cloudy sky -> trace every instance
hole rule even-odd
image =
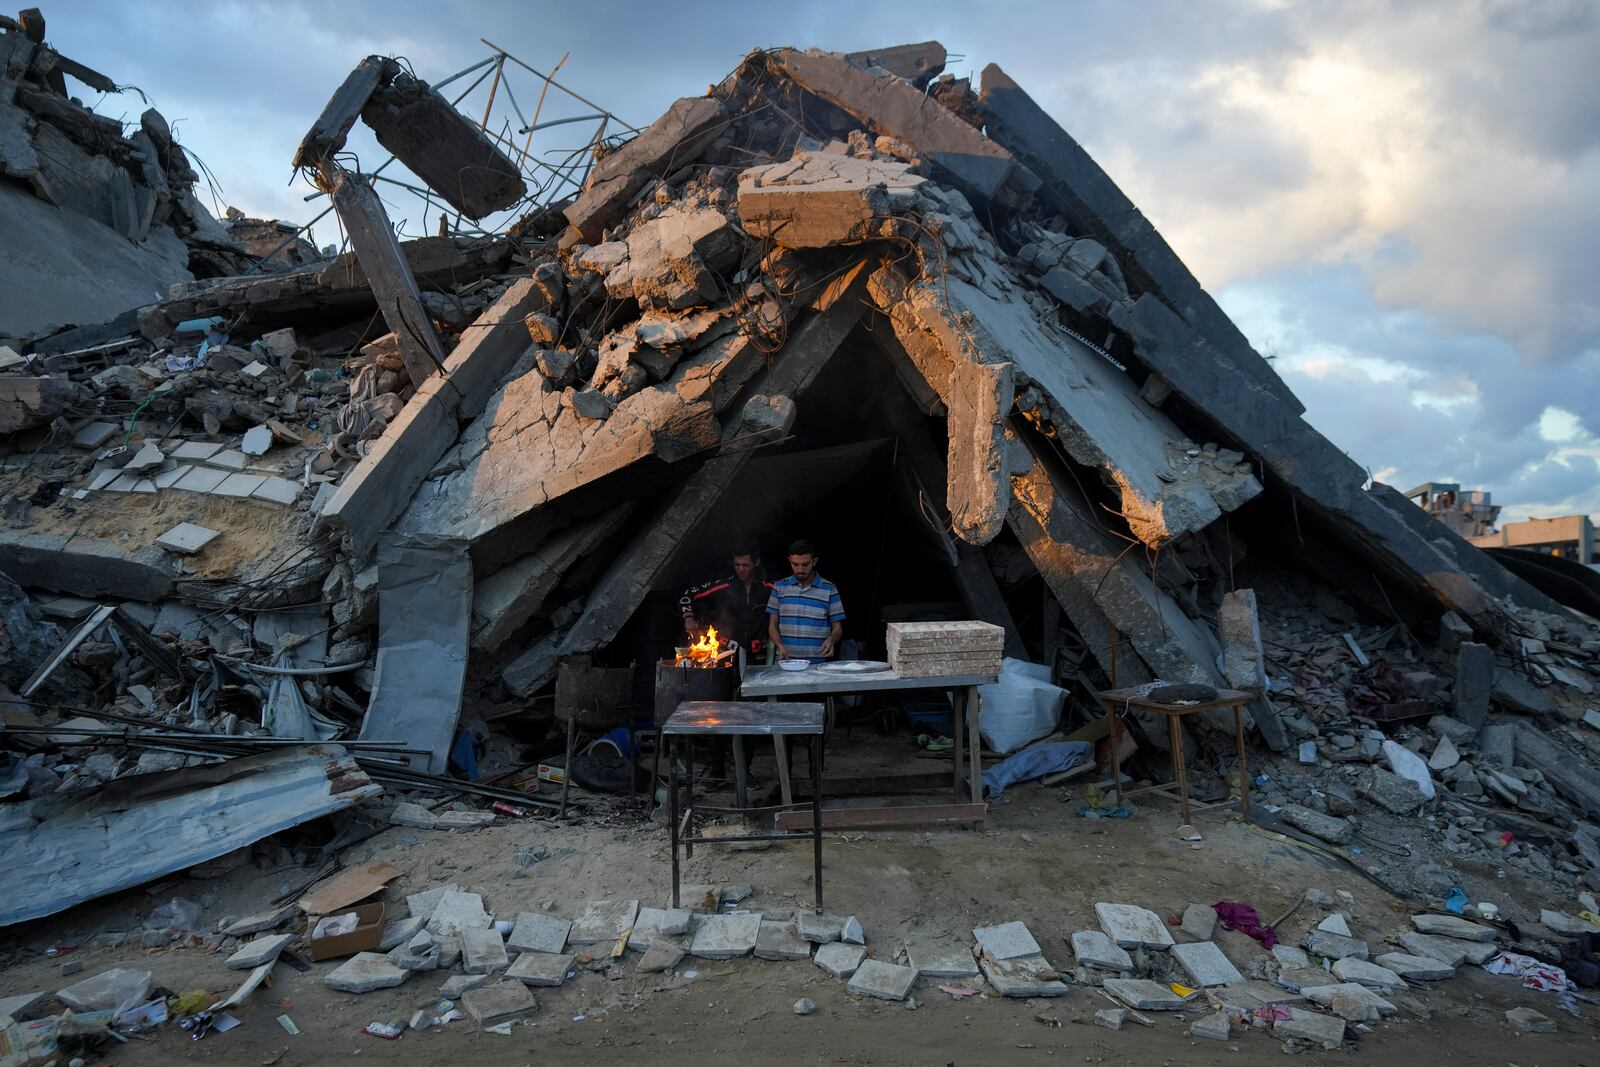
[[[122,3],[60,0],[45,5],[53,45],[147,94],[213,174],[224,204],[301,223],[322,209],[291,176],[287,160],[334,85],[366,53],[404,55],[421,77],[436,81],[487,56],[483,36],[546,73],[567,53],[559,80],[631,123],[643,127],[675,97],[704,91],[753,47],[790,44],[848,50],[936,37],[959,57],[949,69],[968,76],[997,61],[1073,134],[1130,195],[1306,403],[1310,420],[1377,477],[1403,488],[1432,478],[1492,490],[1507,518],[1600,510],[1600,5],[1590,0],[1452,0],[1297,4],[1286,0],[1124,3],[919,3],[897,18],[892,5],[802,0],[776,5],[709,2],[478,3],[407,0]],[[553,160],[582,144],[592,126],[580,123],[541,133],[533,154]],[[99,111],[136,119],[143,105],[129,93],[99,102]],[[513,73],[506,83],[525,112],[535,96],[531,77]],[[584,115],[585,106],[552,94],[543,118]],[[395,198],[390,212],[420,231],[420,204]],[[350,142],[369,169],[385,155],[359,135]],[[330,217],[314,231],[321,244],[339,239]],[[462,106],[483,108],[487,83]],[[502,95],[492,124],[511,118]]]

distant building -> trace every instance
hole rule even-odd
[[[1587,564],[1600,564],[1600,555],[1597,556],[1593,523],[1587,515],[1570,515],[1545,519],[1533,519],[1504,525],[1500,530],[1469,538],[1473,544],[1483,548],[1506,547],[1531,550]]]
[[[1458,483],[1427,482],[1404,494],[1420,507],[1442,522],[1455,533],[1478,544],[1477,538],[1499,536],[1494,533],[1494,524],[1501,507],[1491,504],[1491,493],[1487,491],[1471,491],[1463,494]]]

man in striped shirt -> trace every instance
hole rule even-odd
[[[809,541],[799,540],[790,545],[788,557],[792,575],[774,584],[768,601],[769,635],[779,659],[805,659],[818,664],[831,658],[841,638],[845,614],[837,588],[815,572],[817,557],[814,547]]]

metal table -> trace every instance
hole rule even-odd
[[[673,878],[672,907],[679,908],[679,845],[685,846],[685,858],[692,858],[693,844],[710,841],[720,843],[810,836],[813,841],[816,912],[823,911],[821,746],[825,727],[825,708],[817,703],[768,704],[738,701],[687,701],[680,704],[660,730],[668,745],[668,796]],[[693,741],[697,737],[732,736],[737,747],[744,736],[771,736],[778,747],[779,766],[787,766],[782,741],[791,735],[811,737],[812,825],[809,833],[782,832],[710,838],[695,834],[694,821],[697,813],[738,813],[777,812],[800,807],[785,797],[784,804],[752,808],[740,801],[732,808],[694,805]],[[680,739],[688,741],[683,747],[688,782],[683,813],[680,818],[677,768]]]
[[[776,665],[749,667],[740,686],[741,696],[747,698],[766,697],[770,702],[789,697],[850,694],[889,690],[948,689],[956,693],[956,706],[953,710],[953,789],[958,800],[963,796],[963,744],[969,755],[970,801],[981,805],[982,799],[979,686],[996,683],[996,674],[969,674],[902,678],[892,668],[874,672],[836,672],[819,670],[817,664],[804,671],[786,671]],[[789,801],[789,789],[786,777],[780,772],[785,801]]]
[[[1183,753],[1181,720],[1184,716],[1230,708],[1234,711],[1240,793],[1239,807],[1246,819],[1250,817],[1243,708],[1252,698],[1250,693],[1232,690],[1218,690],[1216,699],[1197,704],[1177,706],[1156,703],[1148,699],[1149,692],[1162,683],[1154,682],[1139,686],[1097,692],[1095,696],[1105,704],[1111,724],[1111,748],[1113,756],[1116,801],[1120,806],[1124,794],[1121,776],[1118,714],[1133,708],[1161,714],[1167,719],[1174,781],[1127,791],[1129,796],[1151,792],[1181,801],[1183,823],[1189,823],[1191,806],[1187,790],[1185,759]],[[1227,801],[1196,805],[1194,811],[1202,812],[1225,806]]]

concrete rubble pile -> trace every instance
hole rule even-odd
[[[1250,691],[1253,726],[1278,759],[1272,802],[1342,819],[1368,800],[1406,818],[1430,802],[1449,812],[1451,839],[1473,844],[1514,809],[1543,828],[1552,871],[1587,876],[1600,862],[1587,820],[1599,818],[1600,772],[1552,756],[1586,748],[1596,633],[1368,475],[1302,419],[1304,408],[1104,172],[996,65],[970,83],[943,74],[944,47],[932,42],[874,53],[758,50],[705,95],[678,100],[648,129],[599,153],[582,193],[562,203],[527,206],[522,178],[494,141],[394,58],[368,57],[337,90],[290,161],[330,196],[354,250],[329,261],[296,244],[280,271],[172,281],[124,318],[62,334],[17,333],[0,374],[6,526],[0,533],[6,640],[34,651],[0,681],[19,693],[6,721],[44,730],[67,718],[38,700],[116,708],[122,726],[198,729],[215,735],[400,744],[413,774],[442,774],[457,734],[547,691],[564,656],[603,655],[757,451],[783,440],[821,399],[812,387],[829,367],[881,367],[894,384],[870,409],[876,433],[897,433],[934,508],[949,519],[949,568],[970,615],[1016,631],[1005,593],[1042,579],[1100,681],[1197,683]],[[398,241],[369,180],[339,153],[357,120],[466,218],[530,207],[503,236]],[[18,791],[34,797],[107,782],[152,764],[99,753],[84,759],[29,755]],[[1464,757],[1440,770],[1444,795],[1394,810],[1394,759],[1369,743],[1380,721],[1400,746],[1434,759],[1438,735]],[[6,82],[0,120],[63,137],[54,118],[17,118],[39,92]],[[192,195],[168,187],[166,225],[196,227]],[[1376,708],[1424,704],[1448,722],[1419,717],[1394,729]],[[0,36],[17,72],[43,47],[13,31]],[[1327,613],[1289,592],[1307,585],[1344,594]],[[259,250],[276,232],[235,218],[238,239]],[[1228,751],[1232,738],[1200,734],[1207,756]]]

